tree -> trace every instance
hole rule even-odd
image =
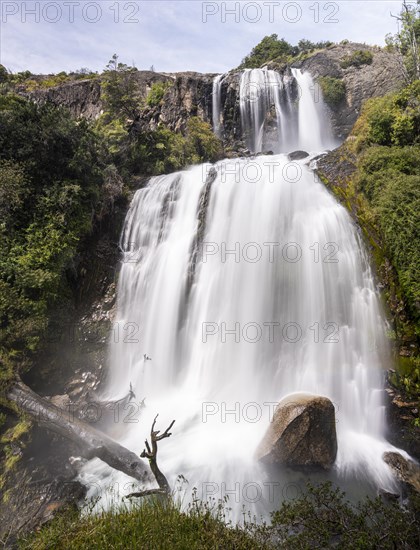
[[[140,102],[138,96],[138,90],[136,77],[137,69],[127,65],[118,61],[118,55],[114,54],[108,63],[104,72],[105,77],[104,84],[104,99],[107,110],[110,115],[124,121],[128,120],[133,121],[138,117],[139,113]]]
[[[287,60],[287,56],[298,54],[298,48],[294,47],[285,40],[283,38],[279,39],[277,34],[273,34],[263,38],[263,39],[258,45],[254,47],[250,54],[244,58],[240,66],[241,69],[248,68],[257,68],[269,61],[281,59]]]
[[[396,35],[387,35],[386,42],[389,47],[394,48],[400,53],[403,59],[403,67],[404,75],[408,83],[410,83],[420,78],[420,59],[419,55],[420,51],[420,0],[417,0],[416,6],[410,5],[404,0],[400,14],[398,16],[391,14],[391,16],[397,20],[399,29]]]
[[[5,83],[8,79],[8,72],[4,65],[0,64],[0,84],[1,84]]]

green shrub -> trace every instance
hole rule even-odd
[[[263,38],[260,43],[253,48],[250,54],[243,59],[239,69],[254,68],[259,68],[264,64],[275,59],[278,61],[286,62],[290,56],[297,55],[298,53],[298,48],[294,47],[285,40],[283,38],[279,39],[277,34],[272,34]]]
[[[356,179],[357,187],[367,198],[371,207],[374,221],[381,236],[385,251],[396,269],[400,286],[414,319],[418,319],[420,315],[418,308],[420,301],[420,250],[418,244],[417,230],[420,225],[420,146],[402,147],[382,147],[377,146],[366,149],[359,162]]]
[[[403,146],[415,144],[420,141],[420,81],[416,81],[400,92],[382,97],[370,99],[364,103],[361,114],[353,129],[352,133],[355,138],[354,147],[359,151],[370,144]]]
[[[149,92],[147,96],[146,102],[149,107],[153,108],[159,106],[162,102],[164,96],[166,92],[173,84],[172,82],[157,82],[153,83]]]
[[[343,80],[327,76],[325,77],[319,77],[318,82],[320,86],[322,91],[323,97],[327,104],[334,107],[342,103],[346,96],[346,88],[345,84]]]
[[[370,65],[373,60],[373,54],[368,50],[357,50],[351,54],[352,55],[347,56],[342,60],[340,64],[343,69],[347,68],[351,66],[359,67],[366,64]]]

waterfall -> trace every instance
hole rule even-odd
[[[323,117],[323,112],[325,108],[322,98],[322,94],[319,85],[315,85],[309,73],[302,73],[299,69],[291,68],[292,74],[297,81],[299,93],[299,102],[298,131],[300,146],[302,149],[310,151],[318,151],[323,149],[326,143],[330,147],[332,143],[332,135],[330,125],[325,123],[325,117]]]
[[[282,76],[277,71],[265,69],[247,69],[242,74],[240,84],[240,109],[243,133],[246,144],[251,151],[256,153],[271,150],[276,153],[288,152],[299,147],[309,152],[315,152],[336,146],[332,134],[328,119],[324,115],[325,107],[319,86],[314,83],[309,73],[303,73],[298,69],[291,69],[291,76],[287,72]]]
[[[221,86],[224,75],[219,75],[214,78],[213,84],[212,103],[213,123],[213,129],[216,136],[220,139],[223,137],[223,125],[221,121],[222,110],[221,107]]]
[[[173,174],[151,178],[146,187],[135,192],[120,241],[123,254],[118,286],[117,328],[110,343],[110,365],[105,397],[116,400],[124,396],[131,383],[138,402],[146,396],[146,409],[122,413],[110,430],[116,439],[139,454],[156,413],[160,429],[165,429],[172,419],[176,419],[173,435],[159,446],[159,464],[173,485],[178,474],[186,476],[199,498],[232,496],[229,504],[239,516],[242,504],[263,513],[279,504],[289,486],[304,490],[305,476],[287,469],[268,474],[252,457],[270,422],[273,404],[293,392],[309,392],[329,397],[336,407],[338,454],[333,470],[323,476],[357,488],[396,490],[392,474],[382,459],[383,452],[393,448],[385,439],[383,392],[383,369],[388,357],[383,320],[374,281],[361,238],[348,213],[322,185],[303,160],[290,164],[286,155],[280,154],[246,159],[224,160],[213,166],[206,164]],[[254,151],[260,150],[276,135],[280,149],[292,143],[312,150],[325,148],[325,119],[310,91],[311,79],[295,70],[292,75],[302,89],[298,116],[293,117],[288,96],[291,84],[272,71],[245,71],[241,83],[241,111]],[[127,494],[127,478],[96,460],[85,466],[81,477],[93,487],[119,483],[120,494]],[[253,483],[260,488],[259,502],[244,498],[244,489]],[[268,130],[265,119],[272,103],[275,109],[276,127]],[[274,501],[267,488],[274,478],[280,490]],[[215,108],[215,128],[219,119]]]

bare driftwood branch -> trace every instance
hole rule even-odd
[[[35,393],[18,378],[8,389],[7,398],[14,403],[24,412],[31,416],[37,424],[46,428],[76,443],[80,450],[81,456],[88,459],[99,458],[110,466],[143,483],[149,482],[151,478],[150,472],[147,466],[136,454],[124,447],[108,436],[77,418],[70,415],[68,411],[61,409]]]
[[[150,436],[151,445],[146,438],[145,443],[145,448],[140,456],[149,460],[150,468],[158,484],[159,488],[133,493],[129,494],[124,498],[138,498],[153,495],[161,495],[166,497],[170,494],[171,489],[166,477],[161,471],[158,466],[157,461],[158,446],[157,443],[162,440],[171,436],[170,431],[176,421],[174,419],[167,429],[161,434],[159,430],[155,430],[156,421],[158,416],[157,414],[152,424]]]

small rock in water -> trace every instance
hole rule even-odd
[[[290,152],[288,156],[289,160],[300,160],[305,158],[309,156],[309,153],[299,150],[298,151]]]
[[[326,397],[307,394],[293,394],[281,400],[276,409],[271,423],[256,452],[257,459],[266,464],[276,464],[294,467],[329,469],[335,461],[337,452],[337,445],[335,411],[333,403]]]

